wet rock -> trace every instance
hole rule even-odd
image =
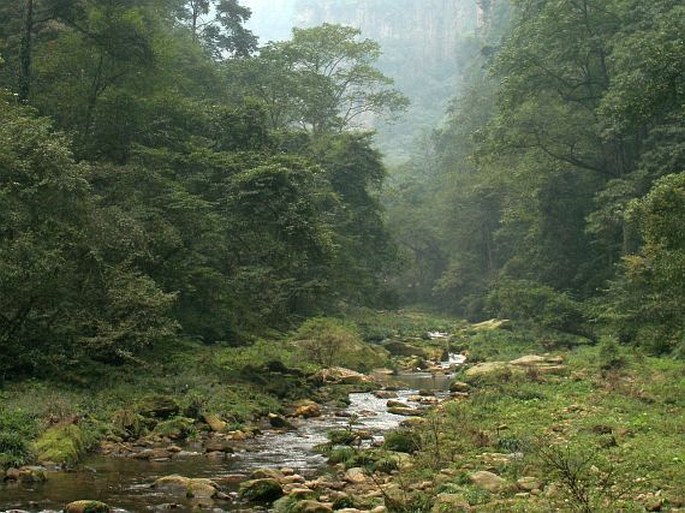
[[[19,468],[15,468],[11,467],[13,468],[8,468],[5,472],[5,474],[4,479],[10,481],[15,481],[19,480],[20,474]]]
[[[281,470],[269,468],[260,468],[254,470],[251,474],[251,479],[255,480],[260,479],[270,478],[276,480],[280,482],[285,476]]]
[[[384,399],[393,399],[398,397],[398,396],[397,392],[388,390],[379,390],[374,392],[374,394],[377,398]]]
[[[219,487],[215,482],[209,479],[197,478],[190,478],[174,474],[175,475],[164,476],[157,479],[151,487],[174,494],[187,497],[206,498],[211,498],[216,497],[219,493]]]
[[[269,423],[272,427],[277,428],[283,428],[290,429],[294,427],[292,425],[284,416],[273,413],[269,413],[268,416]]]
[[[47,480],[47,476],[45,467],[39,466],[25,466],[18,469],[17,471],[15,480],[17,480],[23,483],[27,484],[44,482]],[[9,476],[9,469],[6,475]]]
[[[443,513],[448,511],[451,513],[468,513],[472,511],[470,504],[460,495],[454,494],[441,493],[436,496],[435,501],[431,510],[431,513]]]
[[[254,479],[246,481],[240,484],[239,492],[239,496],[243,499],[255,502],[270,503],[278,499],[284,495],[284,492],[280,484],[276,479],[270,478],[263,478],[261,479]]]
[[[498,475],[488,471],[477,471],[469,476],[470,481],[476,486],[497,494],[504,489],[506,485],[506,481]]]
[[[113,510],[110,506],[102,502],[94,500],[79,500],[68,503],[63,510],[64,513],[109,513]]]
[[[149,448],[136,453],[131,456],[135,459],[146,460],[152,460],[169,459],[172,453],[168,449],[164,448]]]
[[[404,408],[409,406],[404,402],[392,399],[386,402],[386,407],[391,408],[397,407]]]
[[[205,442],[204,446],[206,452],[234,453],[231,441],[221,438],[211,438]]]
[[[221,420],[217,415],[213,414],[204,414],[202,417],[205,422],[210,428],[214,432],[221,432],[225,431],[228,425],[225,421]]]
[[[424,411],[409,407],[392,407],[387,410],[390,413],[403,416],[421,416],[425,414]]]

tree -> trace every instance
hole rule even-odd
[[[263,101],[268,110],[272,111],[271,117],[275,128],[299,127],[315,133],[337,132],[367,125],[373,117],[396,113],[406,108],[408,101],[401,93],[390,88],[392,80],[373,67],[380,54],[379,44],[368,39],[358,40],[361,31],[355,28],[329,24],[318,27],[303,29],[294,29],[291,41],[271,43],[262,48],[259,55],[242,74],[255,81],[254,85],[243,82],[249,92]]]
[[[240,5],[237,0],[187,0],[178,8],[177,13],[178,18],[189,27],[193,41],[200,43],[216,60],[221,60],[231,57],[247,57],[257,49],[257,37],[242,25],[251,17],[251,10]]]

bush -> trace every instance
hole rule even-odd
[[[294,340],[306,359],[326,367],[340,366],[362,371],[386,365],[390,355],[382,348],[365,343],[362,339],[354,325],[336,319],[326,318],[316,318],[305,321],[293,336]]]
[[[585,316],[580,304],[565,293],[557,291],[550,287],[533,281],[504,279],[497,283],[494,289],[488,294],[486,302],[487,310],[498,317],[505,318],[528,320],[533,320],[548,328],[573,333],[583,334],[585,330]]]

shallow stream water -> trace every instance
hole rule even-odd
[[[332,412],[320,417],[298,421],[297,430],[268,433],[237,445],[235,454],[230,454],[224,459],[212,459],[194,451],[192,444],[186,447],[187,451],[165,462],[154,462],[125,458],[94,456],[73,472],[49,472],[47,482],[32,484],[0,483],[0,513],[18,511],[50,513],[61,511],[65,504],[78,499],[95,499],[108,503],[121,513],[126,512],[161,511],[171,509],[180,512],[192,511],[193,499],[174,497],[167,492],[159,492],[150,486],[158,477],[173,474],[214,479],[226,491],[236,490],[240,481],[245,480],[252,470],[263,467],[282,468],[289,467],[308,478],[322,472],[326,465],[324,458],[313,450],[315,446],[327,441],[326,433],[332,429],[348,426],[353,418],[355,428],[369,431],[378,438],[385,432],[398,426],[404,417],[387,412],[385,399],[381,399],[370,393],[352,393],[344,416]],[[420,390],[445,391],[449,383],[451,375],[416,372],[403,374],[390,378],[399,389],[397,399],[406,401]],[[215,512],[239,510],[241,505],[228,501],[216,501]],[[454,359],[453,364],[463,363]]]

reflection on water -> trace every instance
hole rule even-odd
[[[230,454],[224,459],[211,459],[197,453],[188,453],[183,457],[176,456],[168,462],[152,462],[127,458],[93,457],[75,472],[49,472],[47,482],[28,485],[24,484],[0,483],[0,511],[16,509],[33,512],[52,513],[61,511],[65,503],[81,499],[96,499],[117,507],[119,511],[137,512],[170,509],[183,513],[193,511],[193,499],[172,496],[167,492],[161,493],[149,486],[158,478],[172,473],[190,477],[206,477],[217,481],[225,491],[236,490],[239,481],[249,475],[251,470],[261,467],[292,468],[298,473],[310,477],[317,473],[325,464],[324,458],[312,450],[314,446],[327,441],[326,433],[332,429],[346,427],[352,422],[355,428],[369,431],[378,438],[383,432],[396,427],[405,418],[386,411],[386,399],[381,399],[370,393],[350,393],[351,404],[346,411],[348,416],[326,415],[318,418],[296,421],[298,430],[281,433],[268,433],[255,439],[241,443],[235,454]],[[406,402],[420,390],[446,391],[452,378],[450,374],[407,373],[389,378],[394,385],[403,388],[398,392],[398,400]],[[236,511],[239,505],[224,501],[217,501],[215,511]],[[448,364],[453,365],[464,362],[455,358]]]

